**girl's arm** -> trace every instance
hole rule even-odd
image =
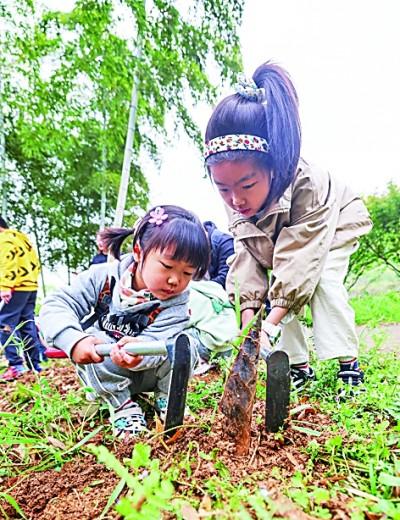
[[[291,224],[280,231],[275,245],[273,261],[273,280],[269,293],[269,299],[273,308],[280,307],[291,309],[296,313],[300,311],[303,306],[309,302],[319,281],[326,257],[331,246],[336,230],[340,208],[336,196],[335,185],[327,172],[306,170],[303,174],[299,175],[293,188],[293,194],[291,212]]]
[[[281,321],[288,313],[289,309],[282,307],[274,307],[270,312],[265,320],[266,321],[275,325],[279,325]],[[247,309],[242,311],[241,315],[242,329],[244,329],[247,324],[252,320],[255,314],[255,310],[251,309]]]
[[[282,319],[286,316],[290,309],[286,308],[277,306],[273,308],[272,308],[265,321],[266,321],[275,325],[279,325]]]
[[[242,326],[248,323],[248,322],[254,314],[266,301],[268,286],[268,275],[267,268],[262,266],[243,245],[240,240],[235,240],[235,254],[231,261],[226,283],[226,290],[230,300],[234,305],[237,298],[240,297],[240,308],[242,315]],[[248,311],[243,315],[244,310]]]
[[[62,349],[71,357],[72,349],[77,347],[80,342],[89,335],[83,331],[80,322],[83,318],[89,314],[97,303],[98,297],[104,285],[108,272],[108,268],[107,264],[101,264],[82,273],[75,279],[71,285],[57,291],[45,299],[39,314],[40,326],[47,343]]]

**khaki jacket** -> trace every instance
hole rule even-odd
[[[239,289],[241,310],[249,308],[257,309],[263,304],[268,296],[272,307],[279,306],[299,312],[303,306],[309,302],[319,281],[321,273],[328,251],[356,242],[358,238],[371,230],[372,224],[367,210],[362,200],[327,172],[310,165],[301,160],[295,179],[278,201],[266,210],[255,223],[231,209],[227,209],[229,217],[229,227],[235,239],[235,254],[229,261],[230,267],[226,286],[229,297],[233,301]],[[271,285],[269,288],[268,273],[272,269]]]

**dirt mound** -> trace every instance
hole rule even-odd
[[[177,492],[202,500],[206,494],[204,485],[214,476],[220,475],[221,466],[225,468],[227,477],[233,485],[244,485],[262,489],[278,505],[279,510],[285,518],[300,520],[311,518],[280,493],[281,485],[297,471],[304,472],[309,458],[306,448],[311,438],[305,431],[307,427],[318,429],[318,443],[323,444],[329,435],[330,419],[318,411],[316,407],[305,403],[292,416],[292,421],[282,434],[267,434],[264,430],[264,401],[257,400],[254,406],[250,453],[244,457],[236,457],[235,448],[223,426],[223,417],[206,408],[199,416],[188,418],[180,435],[173,443],[168,444],[155,430],[144,439],[152,448],[152,457],[160,459],[160,469],[165,470],[177,464],[190,452],[190,466],[183,470],[174,484]],[[40,472],[33,466],[24,474],[2,481],[1,489],[13,497],[29,519],[42,520],[89,520],[99,518],[113,490],[119,481],[118,477],[96,461],[93,456],[81,451],[73,460],[64,464],[59,471],[53,469]],[[68,365],[51,368],[46,375],[48,380],[61,392],[73,391],[79,387],[72,367]],[[99,433],[90,441],[96,444],[105,444],[120,460],[129,457],[136,441],[129,439],[111,444],[109,436]],[[314,465],[313,479],[316,485],[327,486],[327,481],[323,475],[327,468],[322,466]],[[12,506],[3,500],[1,504],[9,518],[19,518]],[[15,384],[7,386],[7,392],[2,401],[11,406]],[[340,505],[331,503],[332,510],[339,511],[346,503],[341,501]],[[104,518],[111,519],[118,518],[118,514],[110,512]],[[218,374],[207,374],[204,378],[220,377]],[[273,468],[279,468],[279,477],[274,476]],[[337,518],[348,518],[341,510]],[[31,376],[25,376],[27,384]]]

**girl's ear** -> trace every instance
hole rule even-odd
[[[137,243],[136,243],[133,248],[133,253],[134,259],[136,263],[139,263],[142,255],[142,251],[139,244]]]

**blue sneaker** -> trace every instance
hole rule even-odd
[[[155,408],[162,422],[163,421],[164,422],[166,417],[167,411],[168,400],[168,396],[165,394],[160,394],[162,393],[155,395]]]
[[[364,382],[364,375],[363,371],[359,367],[358,360],[357,359],[347,362],[340,362],[340,369],[337,374],[338,379],[341,380],[344,384],[352,386],[358,386]]]

